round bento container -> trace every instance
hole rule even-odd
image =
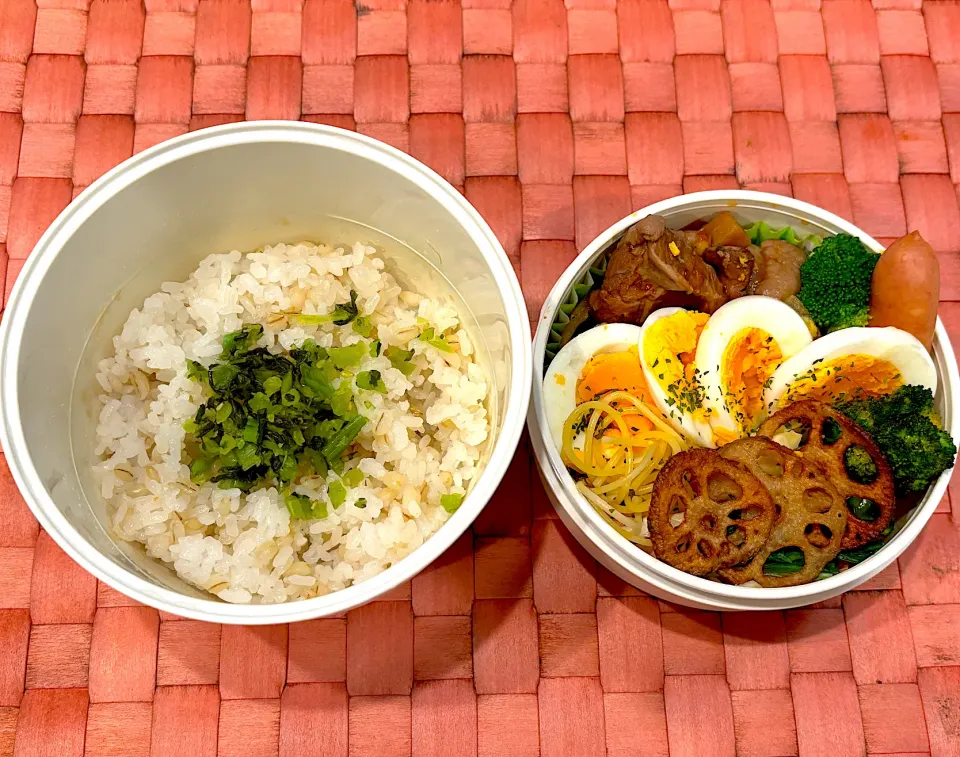
[[[530,434],[540,473],[558,515],[586,550],[605,567],[634,586],[663,599],[694,608],[722,610],[770,610],[797,607],[829,599],[861,584],[891,564],[915,539],[945,494],[952,470],[944,473],[911,511],[897,521],[893,537],[878,553],[834,576],[801,586],[782,588],[743,587],[723,584],[684,573],[654,558],[618,534],[576,490],[547,429],[542,387],[545,351],[552,326],[563,304],[570,302],[574,285],[582,282],[603,254],[612,250],[625,230],[647,215],[662,215],[670,228],[680,229],[692,222],[724,210],[731,211],[744,225],[763,220],[775,228],[792,225],[799,236],[845,233],[858,236],[869,248],[879,253],[884,249],[863,231],[826,210],[779,195],[747,191],[711,191],[682,196],[655,203],[628,216],[604,231],[568,266],[547,297],[541,312],[534,342],[534,374],[533,397],[529,413]],[[946,427],[954,439],[960,438],[960,378],[951,344],[942,323],[938,319],[934,343],[934,358],[939,378],[936,402]]]
[[[413,577],[446,550],[469,526],[495,491],[517,447],[527,410],[532,369],[529,322],[516,274],[493,232],[461,194],[429,168],[392,147],[349,131],[307,123],[261,121],[207,129],[163,143],[122,163],[82,193],[52,224],[29,257],[8,302],[0,333],[0,437],[12,474],[41,525],[70,556],[99,579],[136,600],[174,614],[211,622],[245,624],[283,623],[335,614],[370,601]],[[188,585],[163,563],[147,557],[143,550],[108,535],[106,506],[92,477],[99,390],[95,380],[97,361],[105,356],[128,314],[165,281],[182,281],[210,252],[251,251],[264,245],[306,239],[350,243],[359,240],[377,245],[382,256],[420,289],[437,285],[459,299],[481,352],[485,352],[491,390],[489,404],[491,427],[484,470],[456,513],[416,551],[369,580],[319,598],[272,605],[233,605]]]

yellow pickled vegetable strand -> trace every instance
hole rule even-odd
[[[611,527],[627,539],[648,550],[652,546],[645,532],[645,516],[649,509],[656,475],[672,455],[690,447],[689,441],[674,431],[659,413],[628,392],[616,391],[577,406],[564,424],[561,453],[565,464],[584,477],[577,482],[577,489]],[[654,428],[632,432],[624,418],[626,414],[639,415],[648,420]],[[582,438],[582,449],[575,446]]]

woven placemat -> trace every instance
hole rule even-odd
[[[943,318],[956,338],[960,331],[960,240],[960,5],[952,0],[510,0],[170,0],[0,0],[0,278],[8,290],[44,228],[77,192],[132,153],[189,130],[246,118],[300,118],[359,130],[410,152],[461,188],[496,230],[519,273],[532,314],[565,265],[595,234],[633,209],[685,191],[742,186],[789,194],[833,210],[884,241],[917,227],[942,254]],[[390,597],[341,617],[267,628],[222,627],[168,617],[131,602],[81,571],[37,528],[3,463],[0,475],[0,757],[271,757],[278,755],[463,757],[862,757],[866,754],[960,756],[960,527],[947,499],[906,556],[859,591],[810,609],[760,614],[689,612],[643,595],[595,565],[554,519],[524,443],[505,483],[475,526],[441,561]]]

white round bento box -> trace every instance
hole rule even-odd
[[[896,523],[894,536],[877,554],[831,577],[796,587],[766,588],[727,585],[684,573],[656,559],[615,532],[577,491],[548,432],[542,388],[545,351],[553,322],[573,288],[604,253],[611,250],[625,230],[647,215],[662,215],[670,228],[678,229],[723,210],[730,211],[744,224],[765,221],[775,228],[792,225],[799,236],[845,233],[857,236],[869,247],[879,253],[884,249],[872,238],[848,222],[823,209],[779,195],[747,191],[711,191],[676,197],[649,206],[619,221],[597,237],[566,269],[548,296],[541,311],[534,342],[534,371],[533,398],[529,413],[530,434],[541,477],[560,518],[589,553],[603,566],[638,588],[666,600],[697,608],[721,610],[775,610],[807,605],[831,598],[864,582],[892,563],[915,539],[945,495],[952,470],[946,472],[933,484],[919,503]],[[960,384],[956,360],[944,326],[938,319],[934,343],[934,358],[939,378],[936,401],[946,428],[955,440],[960,437],[960,405],[954,397]]]
[[[41,525],[74,560],[101,580],[134,599],[178,615],[212,622],[244,624],[283,623],[340,613],[384,594],[424,569],[464,533],[495,491],[516,449],[527,412],[532,364],[528,317],[516,275],[495,234],[459,192],[426,166],[393,148],[353,132],[307,123],[262,121],[211,128],[165,142],[122,163],[82,193],[50,226],[28,259],[9,300],[0,331],[0,437],[12,474]],[[95,379],[97,361],[105,356],[128,314],[165,281],[182,281],[206,255],[307,239],[346,243],[362,240],[378,246],[381,256],[419,289],[435,284],[459,297],[477,349],[487,357],[491,430],[482,473],[456,513],[416,551],[369,580],[318,598],[273,605],[231,605],[190,586],[165,565],[109,535],[107,509],[92,475],[99,392]]]

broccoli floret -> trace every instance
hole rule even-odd
[[[941,425],[939,416],[934,406],[933,394],[928,388],[917,385],[906,385],[888,397],[891,407],[885,411],[885,415],[920,415],[930,420],[937,426]]]
[[[860,399],[836,405],[836,409],[848,417],[870,434],[891,467],[898,494],[924,490],[931,481],[954,464],[957,449],[951,436],[937,424],[932,392],[926,387],[907,385],[886,396]]]
[[[809,312],[812,319],[822,332],[834,331],[854,326],[866,326],[869,320],[868,309],[873,271],[880,256],[870,251],[857,237],[841,234],[826,239],[813,251],[800,269],[801,287],[797,296]]]
[[[889,425],[878,428],[873,439],[884,453],[892,470],[898,492],[903,493],[924,490],[932,480],[954,464],[957,449],[949,434],[935,425],[926,417],[919,415],[908,415],[902,417],[897,425]]]
[[[834,405],[835,408],[842,413],[867,432],[872,434],[876,426],[876,411],[877,413],[876,401],[872,399],[862,399],[854,401],[845,402]]]
[[[936,422],[936,414],[932,392],[925,387],[917,385],[904,385],[893,393],[884,396],[860,398],[835,405],[836,409],[844,414],[869,433],[873,433],[875,429],[891,422],[895,424],[901,416],[912,415],[920,415]]]

